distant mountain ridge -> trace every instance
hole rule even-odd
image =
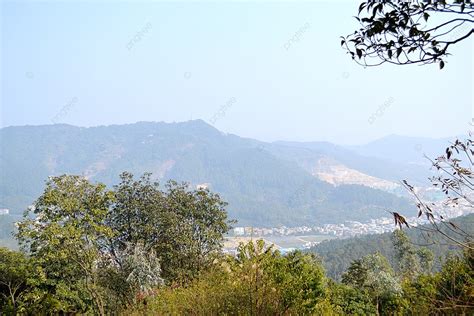
[[[411,168],[401,163],[389,163],[379,158],[364,157],[346,148],[328,143],[321,145],[283,142],[267,143],[223,133],[201,120],[178,123],[139,122],[134,124],[102,126],[85,128],[61,124],[55,125],[9,127],[0,129],[1,150],[0,155],[0,207],[8,207],[18,214],[42,192],[44,182],[48,176],[66,173],[83,175],[93,181],[99,181],[111,185],[117,183],[119,173],[129,171],[138,176],[144,172],[152,172],[157,180],[161,182],[171,179],[190,182],[193,186],[201,185],[219,193],[229,202],[229,216],[239,220],[239,225],[251,225],[266,226],[336,223],[348,220],[363,220],[386,215],[386,210],[413,211],[413,205],[409,200],[381,190],[374,189],[367,185],[339,183],[335,186],[319,178],[311,169],[321,159],[329,159],[338,165],[358,172],[361,179],[367,179],[362,174],[382,180],[394,182],[401,179],[404,168]],[[396,165],[398,170],[389,170]]]
[[[376,157],[382,159],[400,163],[428,166],[430,165],[429,161],[424,157],[425,155],[431,158],[435,158],[444,152],[444,150],[457,136],[435,139],[423,137],[411,137],[396,135],[390,135],[379,139],[368,143],[368,144],[356,146],[348,146],[347,148],[356,152],[361,155],[365,156]]]

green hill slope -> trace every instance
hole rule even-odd
[[[156,123],[142,122],[134,124],[105,126],[86,128],[63,125],[8,127],[0,130],[1,149],[0,158],[1,179],[0,184],[0,207],[8,207],[15,213],[20,212],[39,195],[48,176],[66,173],[73,174],[82,174],[93,181],[100,181],[110,185],[117,183],[119,174],[125,170],[137,174],[152,172],[157,180],[175,179],[189,182],[194,185],[203,185],[221,194],[229,203],[229,217],[239,220],[239,225],[253,225],[264,226],[338,223],[347,220],[364,220],[385,215],[385,209],[410,210],[414,209],[409,201],[386,192],[357,185],[351,185],[335,187],[314,177],[297,163],[280,156],[269,150],[264,149],[267,144],[253,140],[225,134],[200,120],[181,123]]]

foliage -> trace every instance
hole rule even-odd
[[[190,190],[188,184],[181,184],[174,181],[168,181],[165,192],[160,190],[158,183],[152,182],[150,174],[145,174],[136,181],[130,173],[122,173],[121,178],[121,183],[115,187],[115,196],[116,200],[108,217],[109,226],[117,233],[110,240],[111,252],[118,264],[122,264],[117,254],[127,246],[135,247],[139,245],[146,251],[153,251],[159,255],[162,268],[162,275],[168,282],[179,281],[185,281],[196,275],[212,261],[214,256],[222,248],[223,236],[230,228],[231,221],[227,221],[227,214],[225,210],[226,203],[221,200],[220,196],[205,189]]]
[[[412,279],[420,273],[420,260],[417,256],[416,250],[410,242],[409,238],[406,233],[401,230],[396,230],[392,235],[392,240],[396,254],[396,258],[398,262],[397,266],[400,273],[406,278]],[[426,253],[425,256],[427,258],[430,256]]]
[[[372,253],[378,252],[385,256],[398,273],[400,269],[399,260],[397,257],[397,252],[393,244],[393,233],[385,233],[383,234],[369,235],[345,239],[338,239],[325,241],[308,250],[315,253],[321,258],[327,274],[331,278],[335,280],[339,280],[343,272],[347,270],[351,262]],[[447,243],[443,237],[432,232],[427,232],[420,227],[414,228],[404,229],[403,232],[408,235],[412,247],[421,269],[423,273],[430,273],[439,270],[443,263],[444,259],[448,253],[462,253],[461,248],[452,243]],[[451,220],[455,225],[466,232],[472,234],[474,233],[474,213]],[[443,231],[449,235],[455,234],[446,227],[442,227]],[[432,259],[430,252],[434,255]]]
[[[6,313],[13,314],[24,312],[21,308],[19,302],[29,289],[28,279],[32,277],[33,271],[29,258],[22,253],[9,250],[5,248],[0,248],[0,309]]]
[[[374,304],[377,313],[388,313],[393,311],[393,301],[396,301],[402,294],[401,288],[393,271],[387,259],[380,254],[376,253],[365,257],[352,263],[348,270],[342,277],[342,283],[364,291],[370,296]]]
[[[16,309],[16,298],[27,284],[31,291],[24,295],[22,307],[46,313],[91,313],[103,315],[107,312],[116,312],[143,299],[165,283],[188,282],[209,266],[222,248],[223,236],[230,228],[224,203],[218,195],[206,190],[190,190],[188,185],[168,181],[165,191],[160,190],[157,183],[152,183],[148,173],[136,181],[130,173],[124,173],[120,184],[111,191],[103,184],[92,184],[83,177],[66,175],[50,178],[43,193],[18,224],[17,237],[28,256],[28,267],[35,272],[35,277],[26,281],[22,279],[15,283],[5,280],[5,286],[9,292],[9,308]],[[25,258],[23,254],[7,253],[4,257],[10,261]],[[5,276],[14,276],[20,273],[5,268]],[[21,269],[25,279],[29,275]]]
[[[19,224],[17,235],[23,247],[34,259],[45,279],[41,287],[45,289],[44,297],[39,300],[57,301],[57,312],[72,310],[84,312],[89,301],[93,301],[96,312],[104,314],[104,304],[101,297],[98,276],[97,262],[103,254],[103,246],[107,238],[113,234],[112,230],[104,224],[109,207],[113,200],[113,195],[101,184],[94,185],[79,176],[62,176],[49,179],[43,194],[36,202],[33,210],[35,218],[27,218]]]
[[[433,301],[434,305],[439,310],[456,314],[468,314],[474,312],[474,253],[471,251],[466,251],[463,257],[458,256],[454,256],[448,259],[446,263],[437,277],[435,297]]]
[[[331,304],[336,307],[340,314],[345,315],[371,315],[376,314],[376,307],[372,304],[372,300],[367,291],[362,291],[359,289],[347,285],[331,282],[328,289],[328,295],[329,295]]]
[[[325,282],[323,269],[314,256],[297,252],[284,256],[260,241],[240,245],[237,257],[225,257],[215,261],[211,270],[201,276],[187,286],[163,289],[147,301],[146,307],[142,307],[142,312],[157,314],[194,314],[205,315],[228,314],[255,314],[259,315],[280,314],[307,314],[314,313],[323,306]]]
[[[341,44],[345,47],[354,60],[365,66],[375,66],[385,63],[389,63],[398,65],[439,63],[440,69],[444,67],[444,58],[449,55],[449,50],[451,46],[468,38],[474,33],[474,4],[469,0],[441,1],[368,1],[361,2],[356,19],[361,23],[361,28],[350,35],[342,38]]]
[[[161,266],[159,258],[153,250],[145,251],[144,247],[139,244],[134,245],[129,244],[125,249],[116,253],[116,258],[120,263],[120,265],[106,264],[101,267],[101,278],[100,283],[107,289],[106,298],[109,311],[119,311],[125,306],[131,305],[151,294],[158,288],[164,284],[164,280],[161,276]]]
[[[143,247],[136,245],[132,250],[126,249],[127,254],[123,263],[122,269],[129,272],[126,281],[136,287],[140,292],[145,293],[151,292],[153,289],[158,287],[164,283],[164,281],[161,277],[161,269],[159,259],[153,250],[146,252]]]
[[[66,175],[50,178],[43,193],[18,225],[17,236],[24,252],[15,252],[0,248],[0,307],[3,312],[14,314],[191,314],[198,315],[237,314],[336,315],[461,313],[468,314],[473,311],[473,258],[470,243],[462,255],[453,253],[443,264],[438,260],[439,273],[432,269],[434,255],[430,250],[413,244],[412,236],[419,242],[424,230],[398,230],[393,235],[371,236],[349,241],[337,241],[344,244],[341,260],[349,262],[341,284],[327,279],[320,259],[313,254],[296,251],[283,255],[261,240],[240,245],[236,257],[221,253],[223,237],[232,223],[227,219],[226,204],[218,195],[206,189],[190,189],[189,184],[168,181],[162,190],[149,173],[135,179],[131,173],[123,173],[119,184],[109,191],[103,183],[93,184],[83,177]],[[465,234],[472,234],[472,215],[450,222]],[[456,233],[444,225],[441,237]],[[437,256],[447,253],[447,248],[433,248]],[[388,256],[372,251],[374,244],[383,249]],[[337,247],[332,249],[334,257],[341,255]],[[369,248],[360,240],[373,240]]]

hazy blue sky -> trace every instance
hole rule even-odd
[[[352,17],[356,12],[357,1],[271,2],[262,1],[240,2],[123,2],[119,4],[102,1],[80,2],[17,2],[2,2],[1,85],[1,126],[62,123],[84,126],[130,123],[138,121],[181,121],[200,118],[212,123],[222,131],[263,140],[325,140],[346,144],[362,143],[390,134],[440,137],[466,132],[472,115],[473,99],[474,46],[472,40],[456,46],[443,72],[436,65],[403,67],[389,66],[365,69],[352,62],[339,45],[339,36],[351,33],[358,24]],[[386,110],[372,117],[381,106]],[[223,116],[215,116],[222,109]]]

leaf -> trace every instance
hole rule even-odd
[[[429,14],[425,12],[423,16],[426,22],[429,20],[427,19],[431,16]]]
[[[451,150],[448,148],[446,150],[447,159],[449,160],[452,154]],[[441,69],[441,66],[440,67]]]
[[[439,68],[442,69],[443,69],[445,64],[443,60],[441,60],[439,64]]]
[[[400,227],[401,230],[402,226],[403,225],[404,225],[408,228],[410,227],[404,216],[403,216],[396,212],[391,212],[394,218],[395,224],[395,225]]]
[[[359,58],[359,60],[362,56],[362,50],[360,49],[356,49],[356,53]]]
[[[402,52],[402,47],[398,47],[397,50],[397,59],[399,57]]]

